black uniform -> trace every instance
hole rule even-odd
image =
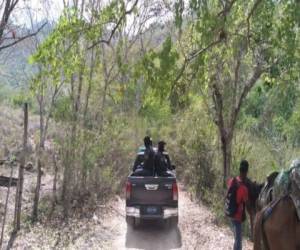
[[[144,163],[144,152],[140,152],[138,153],[133,166],[133,172],[134,172],[138,169],[142,168]]]
[[[134,172],[134,174],[132,175],[139,176],[154,176],[155,172],[154,163],[155,153],[151,145],[148,148],[147,146],[142,157],[138,155],[133,168]]]
[[[170,159],[167,153],[166,152],[158,151],[155,157],[155,169],[158,176],[169,176],[173,175],[169,173],[168,170],[173,170]]]

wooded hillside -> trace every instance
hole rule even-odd
[[[160,139],[165,140],[179,177],[191,193],[211,206],[219,219],[223,216],[223,198],[224,186],[229,176],[236,175],[241,158],[250,161],[250,177],[262,182],[270,171],[285,168],[300,152],[300,90],[299,86],[300,50],[300,3],[296,0],[211,0],[207,1],[157,0],[65,1],[60,17],[53,23],[33,22],[30,29],[16,34],[29,37],[8,48],[1,49],[8,41],[20,39],[14,35],[14,18],[6,20],[5,7],[10,0],[0,2],[0,62],[0,101],[3,108],[0,114],[0,160],[5,159],[5,175],[9,176],[9,169],[18,167],[24,155],[26,163],[31,163],[34,174],[34,187],[31,191],[29,219],[33,224],[45,217],[51,218],[56,217],[66,221],[80,211],[94,211],[98,201],[108,200],[113,194],[122,193],[125,180],[131,170],[136,151],[145,135],[150,135],[156,144]],[[23,113],[11,118],[8,113],[20,112],[25,102],[29,105],[29,125],[28,136],[32,151],[22,148]],[[48,175],[52,178],[50,191],[46,194],[40,191],[43,178]]]

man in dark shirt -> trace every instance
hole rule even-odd
[[[152,146],[152,139],[148,136],[147,135],[144,139],[144,143],[145,147],[143,158],[138,155],[136,160],[134,166],[133,170],[135,171],[134,174],[134,175],[143,176],[154,176],[155,172],[154,171],[154,161],[155,153]],[[141,166],[141,168],[138,168],[138,166]],[[143,162],[140,161],[143,160]]]
[[[158,147],[157,152],[155,158],[155,169],[158,176],[163,176],[167,177],[173,175],[168,172],[168,170],[173,170],[170,159],[167,153],[166,151],[165,153],[165,147],[166,143],[164,141],[160,141],[158,144]]]
[[[155,153],[152,146],[152,141],[150,137],[148,136],[147,135],[144,139],[145,150],[144,155],[144,167],[143,165],[144,170],[148,171],[149,174],[154,176],[154,163]]]

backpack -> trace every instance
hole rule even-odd
[[[225,212],[226,216],[231,217],[232,217],[236,214],[238,207],[238,205],[236,201],[237,191],[239,187],[239,185],[236,179],[237,178],[234,178],[227,192],[225,200]]]

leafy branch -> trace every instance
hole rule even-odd
[[[135,0],[135,1],[131,8],[130,9],[125,11],[121,16],[116,23],[116,24],[112,30],[110,34],[108,39],[101,39],[92,44],[88,49],[91,49],[98,45],[102,43],[109,44],[110,44],[111,41],[114,35],[125,19],[127,15],[131,14],[137,5],[138,1],[139,0]]]

